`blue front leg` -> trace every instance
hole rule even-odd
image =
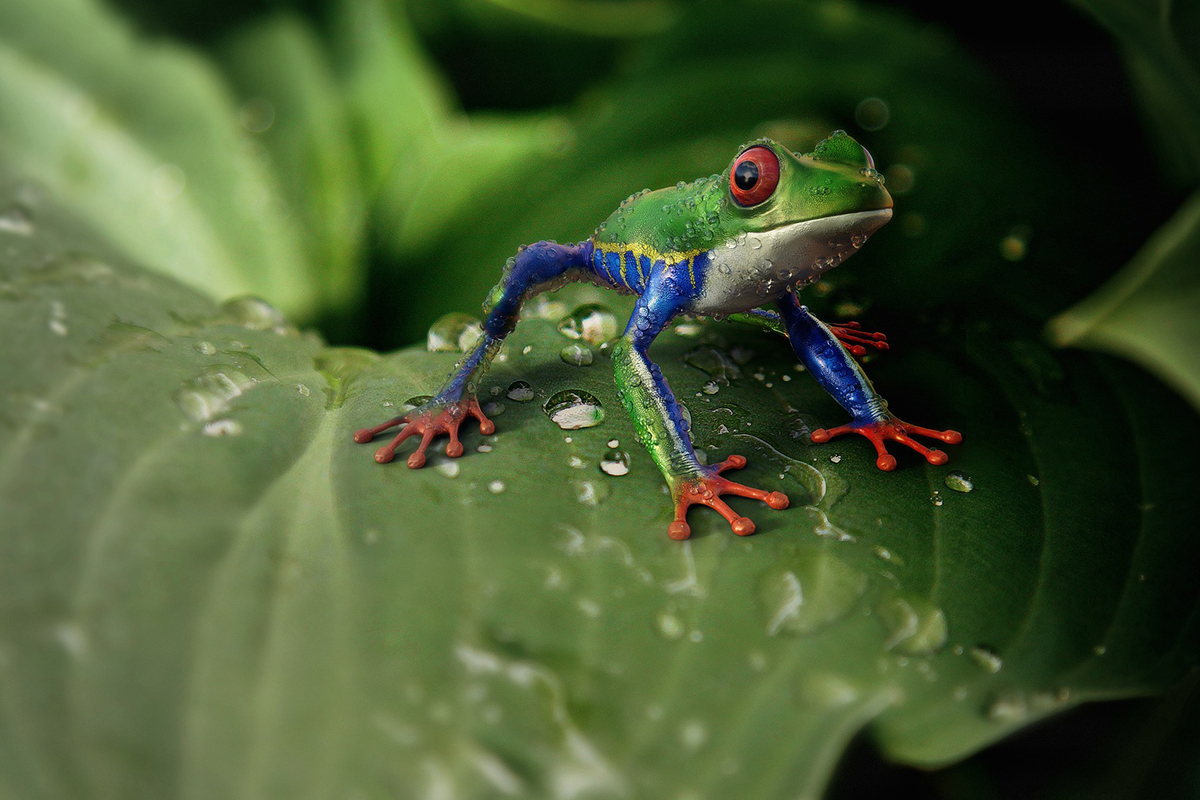
[[[896,467],[896,458],[886,451],[885,441],[889,439],[909,447],[921,454],[933,465],[945,464],[949,457],[941,450],[930,450],[911,437],[917,435],[933,438],[952,445],[962,441],[961,434],[953,430],[939,431],[904,423],[889,412],[887,403],[876,391],[863,370],[833,332],[799,303],[794,293],[789,292],[778,303],[780,314],[794,352],[818,382],[852,417],[851,423],[828,430],[818,429],[811,433],[812,442],[822,443],[845,433],[857,433],[869,439],[877,451],[877,467],[890,471]]]
[[[482,336],[471,351],[459,362],[438,393],[422,406],[370,428],[361,429],[354,434],[355,442],[366,443],[382,432],[399,425],[405,425],[391,442],[378,449],[374,458],[380,463],[391,462],[398,446],[411,436],[422,436],[417,448],[406,460],[410,468],[421,468],[426,462],[426,452],[434,437],[445,434],[450,438],[445,453],[456,458],[465,451],[458,437],[459,426],[467,417],[475,417],[485,435],[494,432],[496,426],[484,415],[476,397],[478,383],[499,351],[503,340],[517,324],[522,303],[531,296],[567,280],[587,277],[592,271],[592,243],[587,241],[576,244],[538,243],[522,248],[508,264],[499,282],[493,289],[486,302]]]

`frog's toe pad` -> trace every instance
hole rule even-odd
[[[681,540],[689,538],[691,530],[685,519],[690,506],[697,504],[705,505],[717,511],[728,521],[733,532],[741,537],[753,534],[756,529],[755,523],[747,517],[739,516],[720,497],[727,494],[747,497],[765,502],[771,509],[780,510],[788,507],[790,501],[784,493],[776,491],[769,492],[751,487],[722,478],[719,473],[745,466],[747,460],[739,455],[733,455],[724,461],[712,467],[712,474],[683,481],[674,491],[676,507],[675,519],[668,528],[668,534],[672,539]]]

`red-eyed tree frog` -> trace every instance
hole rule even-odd
[[[955,445],[962,437],[957,431],[922,428],[896,419],[854,358],[868,347],[887,348],[883,335],[864,332],[854,324],[824,324],[799,303],[799,290],[847,258],[892,217],[893,202],[866,149],[839,130],[802,156],[767,138],[743,146],[724,173],[629,197],[587,240],[574,244],[539,242],[519,249],[486,301],[482,338],[458,365],[439,392],[421,407],[355,434],[355,441],[366,442],[388,428],[404,425],[396,437],[374,454],[379,463],[391,462],[398,446],[412,435],[422,437],[406,464],[418,469],[434,436],[448,434],[447,456],[459,457],[464,451],[457,429],[469,415],[477,419],[484,435],[496,430],[475,399],[479,381],[517,321],[524,300],[575,279],[638,295],[629,323],[612,351],[618,393],[634,423],[638,437],[666,478],[676,510],[667,532],[675,540],[689,537],[688,507],[702,503],[720,512],[739,536],[755,532],[754,522],[735,513],[720,497],[729,494],[759,499],[775,510],[788,507],[788,496],[732,482],[719,474],[746,465],[746,458],[736,454],[713,466],[699,462],[678,403],[648,350],[657,335],[678,315],[723,317],[733,315],[785,332],[798,359],[853,419],[847,424],[810,433],[817,444],[847,433],[861,434],[875,445],[878,469],[892,471],[898,462],[886,449],[888,439],[911,448],[936,465],[948,461],[945,452],[920,445],[915,435]]]

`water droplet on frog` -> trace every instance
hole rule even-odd
[[[581,390],[563,390],[550,397],[543,406],[544,411],[561,429],[570,430],[592,427],[601,423],[604,418],[604,411],[599,400],[588,392]]]
[[[488,485],[488,490],[493,494],[499,494],[505,491],[506,487],[503,481],[497,480],[493,480]]]
[[[559,321],[558,326],[559,332],[571,339],[580,339],[587,344],[595,346],[618,336],[618,322],[613,313],[603,306],[596,304],[587,304],[580,306]]]
[[[195,351],[203,355],[210,356],[217,354],[217,347],[211,342],[201,340],[194,343],[193,348]]]
[[[935,490],[930,497],[930,500],[933,505],[937,507],[941,507],[944,503],[944,499],[939,492]]]
[[[957,470],[951,472],[944,478],[944,482],[947,487],[957,492],[968,493],[972,491],[974,487],[973,482],[969,476],[962,472]]]
[[[226,419],[218,419],[205,424],[203,428],[204,435],[212,437],[231,436],[239,435],[243,430],[241,424],[234,420]]]
[[[762,246],[761,239],[755,234],[749,234],[747,237],[747,243],[751,249],[759,250]]]
[[[483,334],[481,322],[476,318],[464,313],[452,312],[441,317],[432,324],[427,333],[427,351],[432,352],[466,352],[473,348]]]
[[[605,453],[599,464],[601,471],[610,476],[623,476],[629,473],[630,469],[630,457],[628,453],[620,449],[612,448]]]
[[[969,654],[972,660],[987,672],[992,673],[996,673],[1000,671],[1003,665],[1002,658],[991,648],[985,645],[977,645],[970,650]]]
[[[591,349],[579,343],[574,343],[563,347],[559,354],[562,362],[576,366],[590,366],[593,362],[594,358]]]
[[[512,381],[507,390],[506,395],[510,400],[518,402],[526,402],[534,398],[536,394],[530,384],[522,380]]]
[[[943,611],[932,603],[929,599],[919,595],[902,593],[884,599],[876,608],[876,614],[888,630],[888,637],[884,647],[909,655],[929,655],[937,652],[945,645],[947,634],[947,624]]]
[[[26,236],[32,235],[35,230],[31,213],[26,208],[18,204],[12,204],[0,213],[0,232]]]

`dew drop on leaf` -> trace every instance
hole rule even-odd
[[[943,611],[923,596],[905,593],[893,595],[880,602],[876,608],[877,615],[889,632],[884,647],[909,655],[928,655],[938,652],[945,644],[947,637],[947,624]]]
[[[606,474],[612,476],[623,476],[628,474],[630,470],[630,456],[627,452],[614,448],[610,448],[602,458],[599,465],[601,470]]]
[[[970,477],[961,471],[956,470],[951,472],[944,478],[944,482],[947,487],[957,492],[968,493],[974,489],[974,484]]]
[[[571,339],[579,339],[587,344],[595,346],[612,339],[618,335],[618,323],[613,313],[603,306],[596,304],[587,304],[578,307],[560,320],[557,327],[559,332]]]
[[[518,402],[526,402],[530,400],[535,396],[535,392],[529,383],[522,380],[512,381],[508,388],[506,395],[509,399]]]
[[[985,645],[977,645],[968,652],[973,661],[986,671],[990,673],[994,673],[999,672],[1003,665],[1002,657],[991,648]]]
[[[588,392],[581,390],[563,390],[550,397],[543,406],[545,413],[563,430],[573,430],[592,427],[601,423],[604,418],[604,411],[599,400]]]
[[[594,357],[592,351],[587,346],[577,343],[572,343],[562,348],[560,355],[561,360],[565,363],[576,366],[589,366],[593,363]]]

